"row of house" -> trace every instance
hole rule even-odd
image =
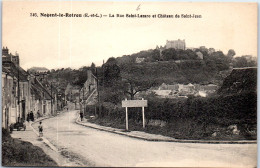
[[[12,124],[19,122],[23,122],[27,119],[27,115],[31,112],[33,112],[35,117],[45,116],[50,115],[55,115],[60,108],[58,102],[60,101],[57,96],[58,94],[56,90],[50,86],[43,85],[35,75],[30,74],[20,67],[18,54],[14,57],[11,53],[9,54],[8,48],[4,47],[2,50],[2,128],[8,128]]]
[[[178,84],[170,85],[163,83],[163,84],[156,88],[152,88],[151,87],[150,92],[153,92],[160,97],[164,97],[171,98],[181,97],[191,95],[205,97],[209,94],[211,94],[215,92],[218,88],[218,86],[213,84],[205,85],[196,84],[192,84],[190,83],[186,85],[182,84]]]

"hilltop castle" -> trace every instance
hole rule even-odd
[[[186,44],[185,39],[183,40],[177,39],[179,40],[174,40],[168,41],[167,39],[166,44],[163,48],[161,45],[160,48],[157,44],[156,49],[160,50],[160,52],[165,49],[173,48],[176,49],[180,49],[185,50],[186,48]]]
[[[167,39],[166,44],[165,46],[167,50],[169,48],[180,49],[185,50],[186,46],[185,39],[183,40],[177,39],[179,40],[175,40],[169,41]]]

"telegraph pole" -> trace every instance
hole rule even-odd
[[[20,76],[19,72],[20,74],[19,69],[19,65],[18,67],[18,114],[19,112],[18,122],[20,122],[20,116],[21,118],[20,111],[20,84],[19,86],[20,77],[19,76]]]
[[[52,95],[52,81],[51,83],[51,113],[53,116],[53,108]]]
[[[83,86],[83,117],[85,114],[85,104],[84,91],[84,84]]]
[[[79,108],[81,113],[82,107],[81,109],[80,98],[80,91],[81,89],[79,87]]]
[[[100,104],[99,91],[99,83],[97,73],[97,68],[95,69],[95,73],[97,84],[97,89],[98,99],[98,103],[99,113],[100,111]]]

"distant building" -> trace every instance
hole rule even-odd
[[[208,49],[204,46],[200,46],[199,49],[202,51],[206,51],[207,53]]]
[[[213,84],[206,85],[194,84],[189,83],[188,85],[180,84],[169,85],[164,83],[157,88],[151,88],[151,91],[155,93],[160,97],[165,98],[179,98],[185,96],[191,95],[205,97],[209,94],[213,93],[217,90],[218,86]]]
[[[169,90],[153,90],[153,92],[157,95],[161,97],[165,97],[169,95],[171,95],[169,94],[173,91]]]
[[[168,85],[164,83],[160,86],[159,85],[159,90],[173,90],[171,91],[175,90],[178,90],[179,88],[179,84],[169,85]]]
[[[194,95],[197,96],[202,97],[206,97],[207,95],[207,93],[203,91],[199,91]]]
[[[200,90],[205,92],[208,93],[214,93],[218,88],[218,86],[213,84],[208,84],[210,85],[202,85],[200,88]]]
[[[189,94],[190,94],[194,93],[195,89],[195,86],[193,84],[189,83],[190,84],[186,85],[179,84],[179,92],[183,92]]]
[[[96,99],[98,95],[97,91],[98,87],[98,83],[97,77],[93,74],[91,70],[87,70],[87,79],[84,84],[82,88],[80,90],[80,98],[81,96],[80,105],[80,111],[84,110],[83,111],[85,112],[86,105],[94,105],[96,104],[98,100]]]
[[[196,55],[198,56],[198,58],[203,60],[203,54],[199,51],[197,53],[196,51]]]
[[[144,62],[145,58],[141,58],[137,57],[136,59],[136,63],[140,63]]]
[[[80,86],[76,85],[71,85],[73,84],[68,83],[65,90],[65,95],[66,101],[79,100],[77,99],[75,98],[78,97],[80,90]]]
[[[84,84],[85,93],[90,93],[92,91],[97,89],[97,80],[96,76],[94,76],[91,70],[87,70],[87,77],[88,77]]]
[[[166,44],[166,49],[172,48],[176,49],[180,49],[185,50],[186,46],[185,40],[183,40],[177,39],[179,40],[175,40],[169,41],[167,39]]]

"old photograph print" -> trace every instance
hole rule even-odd
[[[4,0],[2,4],[2,109],[2,166],[35,167],[201,167],[257,167],[257,3],[235,2],[145,2],[141,1],[129,2],[51,1],[10,1]]]

